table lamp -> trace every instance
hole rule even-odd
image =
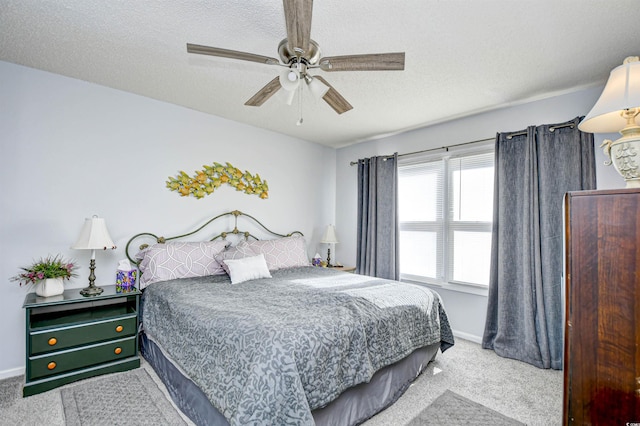
[[[322,238],[321,243],[329,244],[327,258],[327,267],[332,267],[330,256],[330,244],[336,244],[339,242],[336,235],[334,225],[328,225]]]
[[[623,136],[615,141],[605,140],[601,146],[611,159],[604,164],[609,165],[613,164],[615,168],[625,180],[627,188],[640,187],[640,127],[637,122],[640,111],[640,59],[637,55],[625,59],[622,65],[613,69],[600,97],[589,113],[577,127],[582,131],[592,133],[603,133],[618,132]]]
[[[75,243],[71,248],[82,250],[91,250],[90,270],[89,281],[89,286],[81,290],[80,293],[85,296],[92,296],[101,294],[103,289],[95,286],[95,253],[96,249],[104,250],[111,249],[115,249],[116,247],[111,238],[107,229],[104,219],[95,215],[90,218],[86,218],[79,237]]]

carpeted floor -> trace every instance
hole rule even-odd
[[[560,425],[562,405],[562,371],[542,370],[521,362],[499,357],[493,352],[481,349],[480,345],[457,338],[456,345],[443,354],[439,353],[436,359],[395,404],[363,424],[363,426],[398,426],[407,425],[440,396],[448,390],[530,426]],[[72,387],[92,381],[104,380],[114,375],[109,375],[89,379],[26,398],[21,398],[23,376],[0,380],[0,425],[36,425],[59,426],[66,425],[62,397],[64,391]],[[148,364],[143,361],[142,367],[158,386],[159,391],[170,401],[166,390]],[[185,423],[193,425],[188,419],[179,413]],[[136,425],[132,420],[129,425]]]
[[[497,356],[493,351],[481,349],[481,345],[457,338],[455,346],[443,354],[439,353],[436,358],[396,403],[363,424],[363,426],[373,426],[406,425],[426,407],[447,390],[454,392],[509,417],[531,426],[553,426],[562,424],[562,400],[563,372],[556,370],[543,370],[522,362]]]

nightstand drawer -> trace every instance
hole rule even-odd
[[[29,334],[31,351],[31,355],[35,355],[48,352],[56,351],[82,345],[103,341],[120,337],[133,336],[136,332],[137,320],[136,315],[131,315],[126,317],[56,328],[48,330],[38,331],[33,331]]]
[[[74,349],[65,350],[37,356],[29,357],[29,375],[28,380],[32,380],[40,378],[107,362],[122,359],[136,355],[136,335],[126,338]]]

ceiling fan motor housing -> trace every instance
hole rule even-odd
[[[297,52],[291,52],[288,47],[288,39],[284,38],[279,44],[278,51],[280,58],[284,64],[290,64],[300,61],[307,64],[305,65],[316,65],[320,57],[321,53],[318,44],[314,41],[310,39],[309,46],[307,53],[303,51]]]

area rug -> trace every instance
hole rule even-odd
[[[83,381],[78,384],[61,389],[62,402],[67,426],[85,425],[155,425],[187,425],[143,367],[134,370]]]
[[[416,417],[409,424],[409,426],[434,425],[473,425],[484,426],[488,425],[499,426],[524,425],[524,424],[486,407],[451,391],[447,390],[435,400]]]

